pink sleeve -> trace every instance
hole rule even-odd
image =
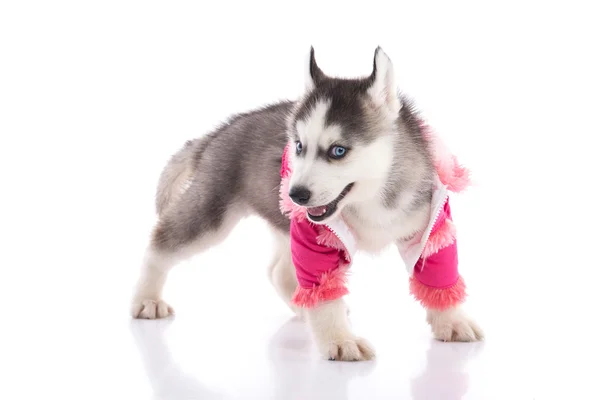
[[[346,248],[336,235],[324,226],[314,224],[307,220],[305,209],[293,203],[288,195],[291,170],[289,161],[290,143],[284,148],[280,173],[282,180],[280,188],[281,206],[282,212],[290,217],[290,236],[292,261],[294,265],[299,284],[292,298],[292,303],[300,307],[313,307],[321,302],[337,299],[347,294],[346,281],[346,271],[349,264],[349,254],[346,254]]]
[[[319,226],[313,224],[306,220],[291,219],[290,232],[292,261],[295,267],[299,285],[293,297],[292,302],[300,307],[313,307],[323,301],[333,300],[348,294],[346,286],[344,252],[335,248],[327,246],[318,242],[319,232]]]
[[[463,302],[466,296],[465,285],[458,271],[458,257],[455,228],[452,219],[449,201],[446,202],[435,223],[422,255],[416,263],[410,283],[410,291],[421,304],[427,308],[431,308],[443,310]]]

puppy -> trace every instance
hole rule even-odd
[[[482,330],[460,309],[465,297],[465,284],[458,271],[456,233],[450,209],[449,192],[461,192],[469,184],[468,173],[444,147],[406,99],[396,91],[392,62],[380,47],[375,50],[371,75],[356,79],[343,79],[325,75],[318,66],[312,48],[305,64],[306,91],[298,100],[281,102],[234,116],[220,127],[207,135],[187,142],[170,160],[161,175],[156,195],[157,223],[154,227],[131,308],[132,317],[152,319],[166,317],[174,311],[162,300],[161,293],[170,269],[180,261],[222,242],[242,217],[252,214],[260,216],[268,222],[277,240],[269,275],[278,295],[308,322],[319,350],[325,358],[333,360],[369,360],[376,355],[371,345],[351,332],[343,297],[347,294],[346,273],[357,251],[376,253],[391,244],[397,247],[408,271],[410,291],[424,307],[434,336],[442,341],[474,341],[483,338]]]

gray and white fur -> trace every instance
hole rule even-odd
[[[427,224],[435,173],[427,144],[419,127],[417,114],[409,102],[396,92],[392,62],[380,47],[375,50],[372,75],[357,79],[336,78],[325,75],[318,66],[312,47],[306,62],[306,90],[299,100],[281,102],[235,116],[208,135],[189,141],[170,160],[161,174],[156,195],[157,222],[153,230],[131,308],[132,317],[150,319],[166,317],[174,311],[162,300],[161,293],[170,269],[180,261],[221,242],[243,216],[254,214],[268,221],[277,240],[276,250],[268,272],[277,293],[289,304],[297,283],[290,253],[289,220],[280,210],[279,201],[281,159],[284,147],[291,142],[301,142],[302,150],[292,156],[293,172],[290,183],[290,192],[301,188],[306,194],[301,203],[308,208],[336,204],[332,218],[340,213],[357,237],[358,249],[373,253],[422,231]],[[292,308],[306,319],[310,326],[317,346],[324,357],[337,360],[363,360],[375,357],[372,345],[351,333],[343,300],[335,300],[307,310]],[[435,337],[444,340],[474,340],[481,337],[481,330],[458,308],[442,311],[426,310]],[[332,145],[342,145],[348,151],[342,160],[331,159],[327,154]],[[340,195],[347,187],[351,189],[340,199]]]

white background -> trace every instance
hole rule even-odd
[[[156,398],[359,399],[402,398],[427,399],[495,399],[600,398],[598,386],[598,211],[599,15],[593,2],[415,3],[342,2],[285,4],[130,1],[3,1],[0,12],[0,398]],[[295,319],[270,288],[265,273],[272,240],[261,220],[244,220],[225,243],[173,270],[164,294],[178,314],[172,321],[131,321],[128,315],[130,295],[154,218],[153,197],[158,176],[168,157],[186,140],[206,133],[230,114],[280,99],[295,98],[303,91],[303,59],[311,43],[316,49],[318,62],[326,73],[345,77],[370,74],[373,50],[380,44],[393,60],[399,86],[410,96],[460,159],[472,169],[476,185],[453,200],[463,275],[470,291],[468,310],[486,331],[487,340],[480,344],[441,344],[432,340],[421,309],[408,295],[405,269],[393,248],[378,257],[359,256],[354,265],[349,299],[355,330],[369,339],[378,350],[378,361],[367,363],[330,363],[319,359],[304,325]]]

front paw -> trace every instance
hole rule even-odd
[[[146,300],[134,301],[131,307],[131,317],[138,319],[155,319],[164,318],[174,314],[174,311],[172,307],[162,300],[152,300],[148,299]]]
[[[439,340],[446,342],[470,342],[482,340],[484,336],[483,330],[473,321],[459,308],[451,308],[443,311],[433,310],[427,310],[427,320],[431,327],[434,337]]]
[[[324,345],[322,351],[327,359],[331,361],[364,361],[373,359],[375,356],[375,352],[373,348],[365,339],[359,338],[349,338],[347,339],[335,340],[330,342],[326,348],[326,350]]]

